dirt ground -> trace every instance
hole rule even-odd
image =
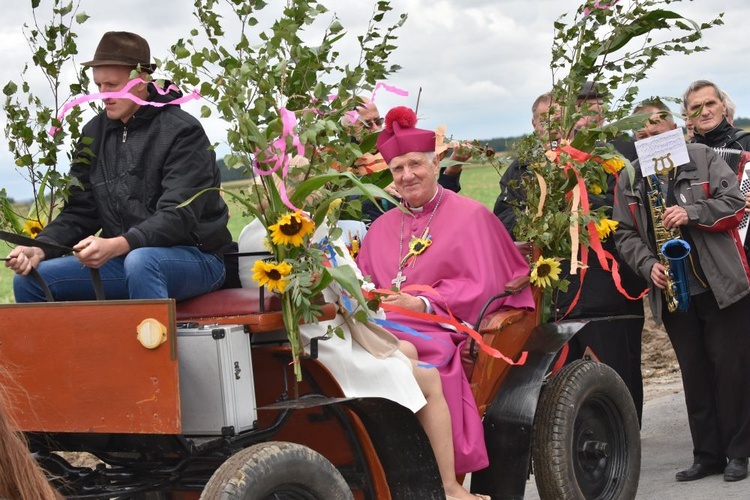
[[[661,325],[657,326],[651,317],[649,306],[645,303],[646,317],[642,338],[642,368],[644,383],[644,396],[647,401],[668,393],[681,390],[681,380],[679,368],[673,349],[665,331]]]

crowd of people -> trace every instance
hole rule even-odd
[[[432,444],[448,498],[476,498],[457,482],[455,476],[485,468],[488,462],[480,417],[461,363],[460,351],[468,336],[447,325],[423,319],[418,313],[453,316],[473,324],[485,302],[513,278],[529,274],[528,260],[522,251],[525,236],[516,232],[515,212],[526,200],[517,180],[527,174],[527,165],[516,159],[503,176],[494,212],[459,193],[460,165],[441,173],[435,131],[418,128],[415,112],[405,107],[392,109],[383,120],[373,102],[359,108],[354,126],[378,133],[377,148],[382,158],[366,158],[356,168],[381,160],[394,176],[391,192],[399,197],[403,209],[375,210],[356,264],[378,289],[395,289],[381,299],[388,307],[387,320],[426,334],[419,338],[391,328],[394,348],[379,358],[349,342],[320,357],[334,373],[346,366],[347,396],[377,391],[411,408],[420,419]],[[683,99],[685,120],[692,135],[688,146],[689,162],[652,178],[642,175],[631,137],[617,138],[612,145],[635,164],[635,177],[609,175],[607,189],[590,199],[595,207],[605,207],[620,224],[607,248],[620,263],[622,283],[632,296],[647,287],[653,318],[664,323],[680,363],[694,448],[694,464],[675,476],[681,482],[721,473],[728,482],[746,478],[750,450],[750,380],[744,369],[750,341],[743,333],[750,297],[750,269],[736,228],[747,206],[734,171],[712,148],[749,149],[750,135],[733,126],[732,100],[713,83],[700,80],[690,85]],[[75,162],[70,173],[79,180],[60,214],[41,231],[37,240],[72,247],[75,254],[64,256],[41,247],[19,246],[9,253],[5,265],[16,272],[14,287],[17,302],[43,301],[44,293],[30,274],[33,267],[46,280],[56,300],[81,300],[95,297],[83,265],[100,269],[107,298],[189,298],[221,288],[226,276],[223,254],[231,245],[227,206],[214,190],[184,208],[176,206],[200,191],[220,185],[214,154],[200,122],[176,106],[142,106],[127,98],[107,98],[104,110],[84,127],[83,135],[94,139],[84,162]],[[568,319],[629,315],[627,319],[591,323],[570,342],[569,361],[591,350],[601,362],[611,365],[625,382],[641,419],[643,394],[640,360],[644,310],[642,300],[629,300],[617,291],[611,274],[590,257],[586,281],[572,283],[568,292],[558,294],[556,313],[566,311],[579,287],[582,292]],[[89,66],[100,92],[117,92],[124,87],[134,69],[145,77],[153,70],[147,41],[131,32],[105,33]],[[684,285],[691,297],[685,312],[665,308],[666,270],[654,237],[655,224],[676,232],[692,247]],[[668,107],[655,99],[639,106],[635,112],[650,114],[648,122],[633,134],[640,141],[676,128]],[[556,106],[549,92],[532,103],[532,125],[550,149],[566,138],[548,126]],[[177,96],[172,92],[160,92],[145,81],[129,91],[145,101],[168,102]],[[491,308],[535,308],[529,290],[495,302]],[[596,112],[603,97],[592,83],[579,90],[579,105]],[[376,379],[363,372],[372,369],[397,374],[377,389],[366,386]],[[346,349],[369,362],[345,364],[337,349]],[[588,112],[576,129],[601,123],[601,115]],[[655,189],[663,201],[663,214],[656,214],[650,198]]]

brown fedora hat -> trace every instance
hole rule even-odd
[[[151,62],[149,43],[142,37],[136,34],[128,32],[119,32],[111,31],[104,34],[96,49],[93,60],[82,63],[83,66],[91,67],[117,65],[135,67],[139,65],[143,71],[150,73],[156,69],[156,65]]]

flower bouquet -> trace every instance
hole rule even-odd
[[[545,133],[537,133],[519,142],[516,152],[522,164],[528,165],[528,172],[514,188],[526,195],[515,208],[517,222],[515,233],[518,239],[530,242],[537,250],[531,266],[531,283],[543,289],[548,304],[554,288],[566,292],[570,282],[561,278],[560,263],[568,260],[571,275],[586,269],[590,248],[605,270],[611,270],[614,258],[602,248],[602,242],[616,230],[616,223],[607,217],[612,204],[611,189],[620,169],[633,169],[629,160],[617,151],[612,142],[645,124],[647,116],[629,116],[638,92],[637,85],[660,57],[676,52],[687,54],[706,49],[698,44],[703,30],[722,23],[720,17],[707,24],[699,25],[662,6],[676,2],[655,0],[607,1],[589,0],[580,6],[568,25],[565,14],[556,21],[551,66],[553,81],[550,94],[550,112],[544,117]],[[545,320],[549,310],[545,307],[542,313]]]
[[[313,46],[302,40],[308,26],[319,24],[327,9],[317,2],[289,1],[270,29],[264,30],[255,24],[255,16],[268,7],[267,2],[226,3],[231,12],[217,13],[212,0],[198,0],[194,9],[203,33],[195,31],[172,47],[172,57],[163,65],[178,84],[196,86],[207,103],[201,113],[206,116],[216,113],[228,123],[227,143],[232,152],[223,159],[228,167],[242,170],[248,182],[246,189],[224,191],[240,203],[245,215],[259,220],[266,231],[265,244],[273,258],[253,265],[253,279],[281,297],[283,318],[291,347],[295,374],[298,381],[302,375],[299,359],[304,352],[299,333],[300,322],[316,322],[321,314],[320,293],[334,280],[361,306],[355,314],[366,314],[368,304],[361,291],[362,285],[350,267],[329,266],[325,252],[333,246],[320,242],[335,241],[343,233],[335,224],[342,213],[358,218],[362,197],[393,199],[382,189],[389,181],[387,171],[360,178],[346,168],[375,146],[377,133],[353,140],[346,124],[357,120],[355,109],[364,103],[360,95],[373,96],[379,89],[389,87],[378,81],[397,68],[384,64],[394,46],[395,31],[406,20],[404,15],[392,26],[381,27],[384,14],[391,9],[387,2],[377,2],[367,32],[357,38],[360,48],[360,59],[351,64],[340,63],[338,45],[346,33],[334,15]],[[240,36],[230,41],[228,33],[236,33]],[[237,29],[229,29],[233,16]]]

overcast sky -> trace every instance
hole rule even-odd
[[[553,23],[563,12],[572,15],[580,2],[576,0],[392,0],[394,21],[399,13],[407,13],[410,19],[398,33],[397,48],[391,62],[404,67],[386,82],[411,92],[409,98],[379,93],[376,100],[383,113],[395,105],[415,106],[418,88],[422,88],[419,112],[420,126],[433,128],[446,123],[448,134],[461,139],[483,139],[520,135],[530,131],[530,106],[536,96],[548,90],[552,83],[549,68]],[[659,61],[648,80],[639,85],[643,98],[655,95],[679,97],[691,81],[706,78],[720,84],[736,100],[739,116],[750,116],[750,88],[747,84],[747,35],[750,4],[747,0],[683,1],[666,6],[695,21],[706,21],[725,11],[725,25],[706,31],[703,44],[710,47],[710,52],[688,56],[675,55]],[[90,59],[102,34],[110,30],[135,31],[149,40],[153,56],[165,59],[170,45],[196,25],[190,0],[131,0],[125,3],[97,0],[80,0],[80,10],[92,17],[78,29],[79,62]],[[30,61],[30,52],[22,33],[22,24],[32,22],[30,0],[0,0],[5,15],[0,17],[0,45],[2,52],[0,67],[0,88],[10,80],[17,80],[25,62]],[[332,12],[336,12],[349,34],[363,33],[375,0],[322,0]],[[0,149],[0,187],[5,187],[11,197],[28,198],[28,184],[16,173],[4,134]],[[221,122],[208,122],[205,126],[212,141],[222,141],[223,133]],[[47,22],[52,0],[41,0],[40,22]],[[356,54],[343,51],[341,56],[353,62]],[[36,93],[42,94],[41,80],[37,79]],[[5,126],[5,114],[0,112],[0,125]],[[195,112],[196,107],[186,106],[187,111]],[[270,0],[271,4],[279,4],[281,0]]]

